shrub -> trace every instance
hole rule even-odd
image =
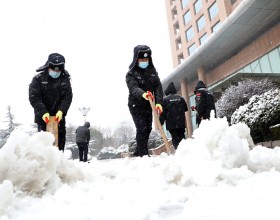
[[[215,105],[216,105],[217,117],[226,117],[228,120],[230,124],[231,122],[231,117],[234,112],[241,106],[247,104],[250,98],[255,95],[260,95],[266,92],[271,89],[275,89],[279,87],[279,84],[267,78],[261,79],[252,79],[248,78],[244,80],[239,82],[236,86],[233,85],[226,89],[223,93],[220,99],[217,101]]]
[[[239,122],[243,122],[249,126],[251,130],[251,135],[255,143],[260,142],[271,140],[275,139],[275,138],[269,128],[271,126],[280,123],[280,89],[271,89],[263,94],[254,96],[250,98],[249,102],[243,106],[239,107],[233,114],[230,121],[234,124]]]

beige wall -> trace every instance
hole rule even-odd
[[[195,14],[193,4],[198,0],[189,0],[188,6],[182,10],[181,0],[171,1],[173,0],[166,0],[166,8],[170,39],[172,53],[173,65],[174,68],[180,64],[178,60],[178,55],[182,54],[184,59],[185,59],[189,56],[188,51],[188,46],[189,48],[194,42],[198,48],[200,44],[199,39],[201,37],[206,33],[208,37],[212,34],[212,28],[218,21],[223,22],[240,3],[243,0],[237,0],[235,4],[231,6],[230,0],[207,0],[209,1],[202,0],[203,4],[202,10],[197,14]],[[216,1],[219,9],[219,14],[214,19],[210,21],[208,10],[209,8]],[[199,32],[198,33],[196,21],[203,15],[204,15],[206,23],[206,27]],[[192,26],[194,31],[194,36],[191,40],[187,42],[185,32]],[[184,21],[184,14],[188,11],[190,11],[192,19],[189,23],[185,24]],[[178,50],[176,41],[181,38],[182,47]],[[179,33],[175,33],[174,26],[179,25]],[[176,18],[173,17],[174,11],[178,12]]]
[[[254,41],[245,47],[239,52],[234,56],[223,63],[216,68],[206,74],[207,83],[212,84],[230,75],[239,69],[247,65],[270,51],[280,45],[280,23],[279,23],[273,27]]]

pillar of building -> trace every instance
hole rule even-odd
[[[188,110],[185,114],[186,120],[187,136],[190,138],[192,135],[193,130],[192,126],[190,106],[189,100],[188,87],[187,81],[184,77],[184,79],[181,79],[180,82],[182,96],[185,100],[187,104],[188,108]]]
[[[207,85],[206,76],[205,70],[203,66],[200,66],[197,70],[198,79],[201,80]]]

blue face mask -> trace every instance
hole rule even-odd
[[[143,69],[147,68],[147,67],[149,64],[149,62],[147,61],[145,62],[138,62],[138,66]]]
[[[49,70],[49,75],[53,78],[55,79],[59,77],[61,73],[62,72],[60,72]]]

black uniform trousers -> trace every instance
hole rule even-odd
[[[79,152],[79,160],[85,162],[87,162],[88,148],[88,143],[84,142],[79,142],[81,143],[77,143]]]
[[[180,128],[176,129],[172,129],[168,130],[170,132],[172,139],[172,143],[175,149],[177,149],[178,146],[182,139],[185,139],[185,128]]]
[[[134,156],[139,156],[141,157],[145,155],[149,155],[148,150],[148,144],[149,136],[152,130],[152,123],[153,119],[151,110],[150,112],[146,111],[148,112],[136,112],[132,113],[132,117],[135,125],[136,127],[136,142],[137,144]]]
[[[59,150],[64,151],[66,136],[66,132],[65,119],[64,119],[60,121],[58,125],[58,146]],[[46,131],[46,125],[45,123],[43,124],[36,124],[38,125],[38,129],[39,133],[41,131]]]

